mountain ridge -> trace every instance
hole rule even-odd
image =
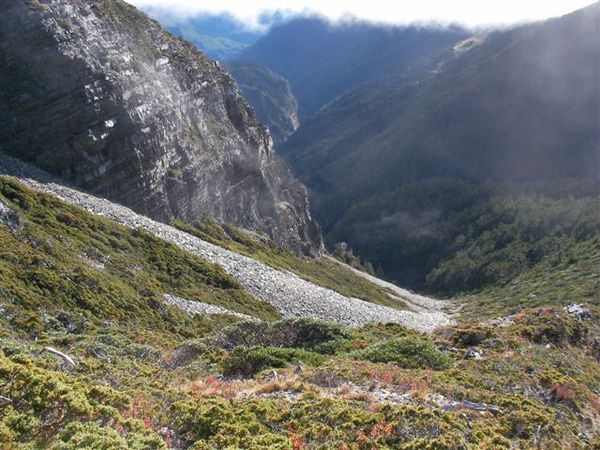
[[[258,118],[263,124],[267,125],[274,141],[275,148],[277,148],[291,135],[299,128],[300,124],[298,117],[298,103],[290,88],[288,80],[268,68],[254,64],[229,61],[226,66],[240,87],[246,98],[255,110]]]
[[[201,14],[191,17],[181,17],[166,8],[154,7],[150,6],[142,8],[149,16],[157,20],[174,35],[179,36],[192,43],[211,58],[221,61],[234,57],[248,46],[253,44],[262,34],[262,32],[250,30],[234,18],[226,14],[217,15],[209,14]]]
[[[398,27],[381,27],[360,21],[336,25],[318,16],[292,20],[284,24],[273,27],[270,32],[233,59],[237,61],[265,66],[287,79],[298,102],[301,121],[313,114],[321,107],[348,90],[362,84],[397,75],[410,79],[414,72],[418,73],[435,68],[439,54],[449,50],[455,43],[467,37],[468,33],[460,29],[427,29],[414,26]]]
[[[119,0],[101,0],[85,3],[62,0],[38,1],[11,0],[2,4],[2,46],[0,50],[2,82],[0,116],[5,119],[0,129],[1,150],[22,158],[96,193],[122,202],[141,212],[166,221],[177,218],[193,222],[210,216],[220,221],[268,233],[282,245],[307,254],[318,254],[323,250],[319,225],[311,218],[305,188],[294,179],[273,152],[270,135],[258,122],[233,80],[217,63],[208,59],[189,44],[172,36],[133,7]]]

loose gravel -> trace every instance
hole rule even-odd
[[[169,294],[165,294],[163,298],[164,302],[180,309],[192,316],[197,315],[209,315],[213,314],[226,315],[230,315],[245,320],[250,320],[255,319],[248,315],[240,313],[221,307],[197,301],[193,301]]]

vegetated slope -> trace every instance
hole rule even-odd
[[[298,101],[301,120],[311,115],[346,91],[361,84],[397,75],[407,79],[435,69],[439,56],[450,49],[458,41],[466,37],[466,32],[459,29],[432,29],[417,27],[383,27],[356,21],[338,24],[333,24],[324,19],[316,17],[296,19],[276,27],[237,57],[236,60],[265,66],[289,80],[293,93]]]
[[[398,309],[406,309],[407,306],[403,299],[408,295],[393,295],[393,291],[385,287],[380,287],[376,284],[365,279],[360,272],[352,269],[329,257],[313,258],[302,258],[278,246],[263,236],[251,236],[242,230],[229,226],[223,227],[214,221],[207,221],[190,225],[180,222],[174,222],[176,227],[201,239],[232,251],[262,262],[276,269],[292,272],[298,276],[317,285],[322,286],[340,293],[345,296],[357,298]]]
[[[462,299],[463,307],[463,314],[479,318],[482,313],[487,316],[492,316],[500,313],[515,312],[524,307],[533,307],[562,304],[566,301],[573,302],[588,302],[596,305],[600,305],[600,235],[596,234],[593,238],[577,240],[564,236],[561,238],[569,244],[558,246],[539,262],[525,267],[522,272],[512,278],[509,283],[501,284],[496,283],[474,294],[469,295]],[[453,260],[443,264],[439,272],[443,273],[448,269],[456,270],[459,265],[453,266]],[[552,242],[539,242],[538,245],[548,243],[552,246]]]
[[[269,128],[276,148],[298,129],[299,125],[298,114],[298,105],[287,80],[266,67],[253,64],[232,61],[227,63],[227,66],[247,100],[254,107],[258,120]]]
[[[564,216],[558,219],[566,236],[577,240],[570,218],[588,206],[595,213],[600,163],[600,44],[597,38],[600,5],[596,4],[564,17],[470,39],[456,48],[456,53],[434,73],[417,83],[376,83],[344,95],[307,121],[279,150],[299,178],[309,186],[315,214],[326,231],[330,243],[342,240],[349,242],[359,254],[383,269],[387,277],[403,285],[453,292],[482,287],[482,282],[494,281],[482,275],[480,268],[463,265],[463,282],[440,283],[432,271],[473,243],[470,228],[475,213],[495,215],[489,224],[491,234],[496,222],[513,221],[514,209],[502,210],[503,196],[541,197],[539,214],[554,216],[552,204],[562,204]],[[523,261],[522,250],[514,246],[500,253],[513,239],[498,242],[497,252],[481,249],[511,267],[511,257],[517,255]],[[534,240],[541,240],[550,230],[541,225]],[[527,264],[515,264],[520,270],[534,261],[526,256]],[[515,224],[516,234],[529,232]],[[495,281],[504,282],[509,278],[502,275]],[[530,202],[521,198],[523,209]],[[583,199],[571,204],[570,197]]]
[[[503,322],[446,329],[432,336],[424,336],[395,325],[370,325],[352,330],[337,325],[304,319],[275,322],[245,322],[228,326],[204,318],[207,328],[197,327],[196,339],[187,340],[183,330],[174,325],[172,332],[161,331],[180,317],[162,317],[168,322],[159,330],[142,327],[130,328],[120,315],[109,313],[100,324],[64,310],[59,316],[31,311],[41,318],[35,331],[4,314],[0,315],[0,435],[7,448],[23,445],[74,450],[82,447],[147,449],[234,448],[253,450],[338,447],[418,449],[425,446],[512,449],[542,445],[546,448],[592,448],[599,444],[598,409],[600,310],[582,307],[580,315],[549,308],[522,312]],[[152,305],[136,305],[138,314],[148,313]]]
[[[420,308],[414,311],[400,310],[349,297],[312,283],[290,272],[275,269],[259,261],[216,245],[170,226],[137,214],[127,208],[58,183],[50,176],[13,158],[3,156],[0,160],[0,171],[14,176],[34,189],[49,193],[67,202],[84,208],[96,214],[108,217],[130,228],[142,228],[154,235],[221,267],[256,298],[272,305],[285,317],[311,317],[353,326],[371,322],[392,322],[401,323],[408,327],[428,331],[453,322],[442,310],[443,306],[440,302],[424,310]],[[294,256],[288,252],[271,252],[270,258],[274,261],[292,261],[291,266],[300,272],[306,268],[308,272],[304,277],[346,292],[356,292],[371,301],[402,308],[404,297],[396,295],[384,303],[381,288],[354,275],[349,269],[342,270],[335,264],[293,262]],[[339,287],[344,281],[352,281],[353,285],[346,288]],[[316,276],[312,273],[319,267],[325,270]],[[331,281],[338,274],[343,275],[341,280]],[[184,297],[182,306],[189,309]]]
[[[202,51],[212,58],[219,60],[234,56],[240,53],[248,45],[223,37],[215,37],[198,33],[195,29],[184,26],[175,26],[168,28],[170,32],[185,39],[198,47]]]
[[[68,205],[49,195],[29,190],[13,180],[2,177],[0,181],[1,234],[3,243],[0,253],[1,298],[3,315],[22,330],[37,334],[43,327],[43,321],[64,314],[67,320],[97,325],[107,320],[117,321],[124,326],[139,327],[191,336],[211,328],[211,319],[197,317],[193,320],[177,309],[163,303],[163,294],[177,294],[190,300],[217,305],[265,319],[281,317],[271,305],[256,300],[244,290],[238,282],[216,265],[201,259],[140,229],[128,229],[107,219],[92,215],[79,208]]]
[[[597,183],[575,196],[572,191],[561,194],[544,191],[527,191],[521,185],[513,186],[513,190],[496,188],[489,190],[461,185],[452,189],[452,183],[437,181],[428,187],[421,184],[399,189],[378,198],[359,203],[331,232],[333,239],[345,239],[351,242],[367,256],[387,268],[388,278],[405,280],[412,284],[448,295],[490,287],[499,294],[516,278],[547,269],[549,280],[558,266],[575,269],[574,263],[587,251],[589,258],[593,256],[594,243],[600,235],[600,197]],[[595,279],[599,268],[587,264],[572,282],[581,289],[581,300],[598,302]],[[521,292],[520,299],[537,293],[537,287],[529,284],[530,290]],[[554,295],[542,297],[548,302],[561,300],[557,290]],[[369,241],[369,236],[378,236],[375,242]],[[571,258],[572,252],[578,252],[581,256]]]
[[[209,217],[250,229],[265,231],[281,245],[305,254],[318,254],[323,246],[320,230],[310,215],[306,192],[274,154],[269,134],[257,120],[230,75],[190,44],[170,34],[139,11],[120,0],[104,0],[92,2],[9,0],[0,4],[0,96],[0,150],[30,162],[104,197],[118,201],[159,220],[168,221],[174,218],[192,221]]]
[[[368,324],[353,329],[313,319],[272,320],[280,316],[271,305],[252,296],[226,270],[251,267],[244,257],[225,259],[226,250],[207,244],[202,247],[208,259],[220,259],[223,268],[193,255],[199,240],[173,229],[179,240],[176,246],[154,236],[170,228],[111,203],[62,186],[16,160],[2,156],[2,172],[37,174],[39,181],[0,176],[0,447],[77,449],[86,448],[153,450],[198,448],[264,450],[276,448],[288,450],[344,447],[418,449],[426,446],[512,449],[534,447],[584,449],[600,445],[599,407],[600,365],[600,308],[592,306],[515,310],[508,297],[493,304],[499,314],[518,312],[512,317],[481,323],[474,315],[467,321],[426,336],[396,324]],[[273,251],[267,243],[260,244],[235,229],[205,225],[194,231],[225,246],[298,269],[291,253]],[[191,317],[163,297],[173,293],[201,306],[205,302],[266,320],[240,322],[232,315],[201,314]],[[260,289],[290,298],[299,286],[290,275],[269,291],[270,275],[264,270],[250,274]],[[572,298],[579,286],[569,283],[564,288],[564,296]],[[57,199],[56,195],[91,209],[96,215]],[[361,314],[354,304],[344,305],[350,313]],[[308,300],[313,304],[319,300],[316,290]],[[327,314],[327,302],[320,303],[321,314]],[[118,225],[111,218],[128,223],[129,227]]]

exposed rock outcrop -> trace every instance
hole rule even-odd
[[[21,230],[24,226],[22,217],[16,212],[7,205],[0,201],[0,224],[4,225],[9,228],[11,232],[15,233]]]
[[[254,108],[259,119],[262,123],[268,126],[276,146],[282,143],[299,128],[300,124],[298,117],[298,104],[291,90],[288,80],[272,71],[266,67],[254,64],[233,61],[226,64],[228,68],[243,92],[245,97]]]
[[[231,77],[215,62],[207,58],[190,44],[173,36],[133,7],[119,0],[3,0],[0,4],[0,151],[16,156],[95,193],[128,205],[137,211],[162,221],[179,218],[190,222],[209,217],[251,230],[262,230],[288,248],[309,254],[320,252],[322,247],[320,229],[310,215],[305,188],[295,180],[274,154],[270,134],[257,120]]]

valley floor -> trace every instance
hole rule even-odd
[[[447,300],[440,300],[417,294],[406,289],[400,288],[394,284],[371,275],[341,262],[334,258],[328,257],[333,261],[344,266],[358,275],[379,286],[387,289],[390,296],[398,299],[406,303],[410,309],[414,311],[431,313],[436,311],[440,312],[447,311],[452,308],[452,302]]]

